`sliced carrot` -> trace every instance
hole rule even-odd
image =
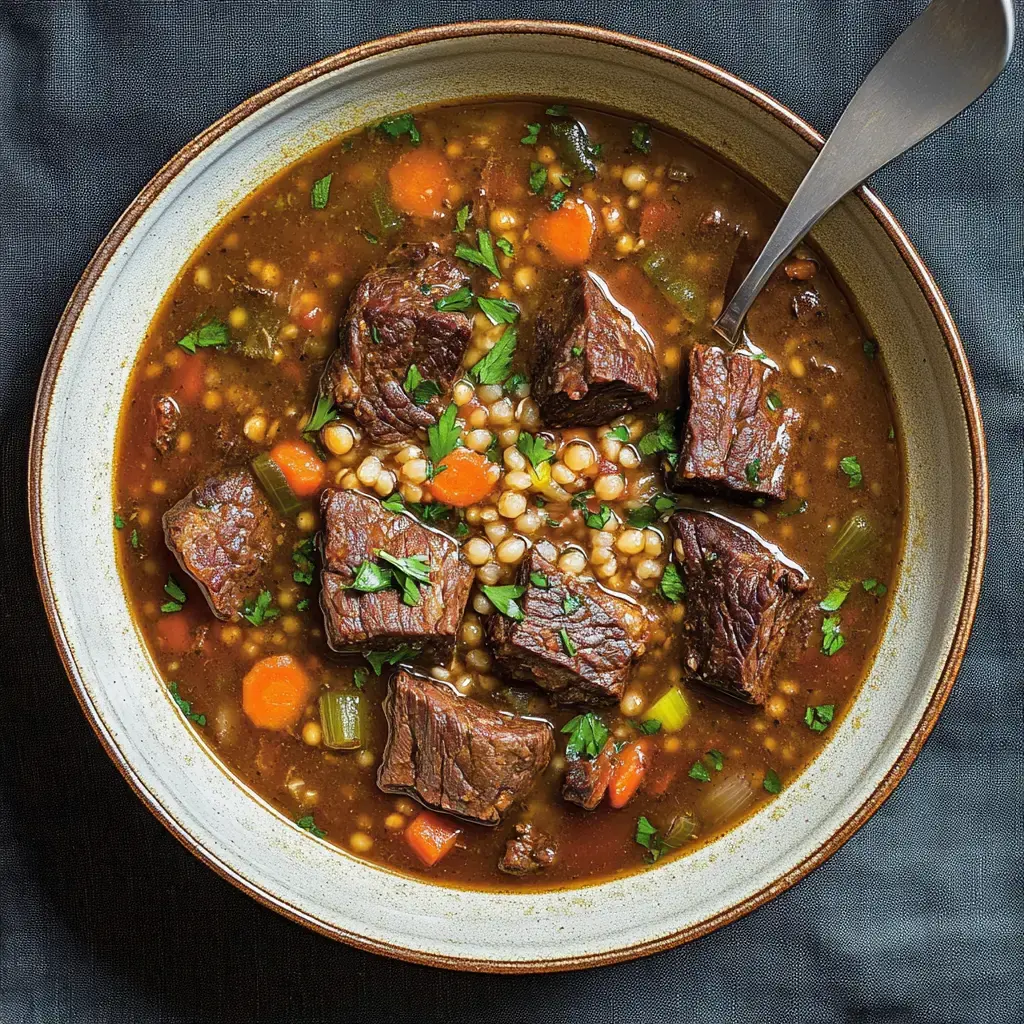
[[[404,833],[405,839],[413,851],[426,866],[432,866],[450,852],[462,830],[447,820],[429,811],[423,811],[409,824]]]
[[[467,507],[480,501],[492,491],[500,475],[500,468],[483,455],[468,448],[456,448],[443,459],[440,470],[430,483],[431,493],[438,502],[457,507]]]
[[[310,678],[297,660],[289,654],[267,657],[255,663],[243,679],[242,707],[246,715],[256,727],[273,730],[285,730],[297,724],[312,693]]]
[[[418,148],[406,152],[392,165],[388,172],[394,204],[403,212],[414,216],[435,219],[443,215],[443,201],[446,196],[450,177],[450,169],[447,159],[435,149]]]
[[[643,781],[648,767],[648,747],[644,740],[637,740],[625,747],[617,756],[616,763],[608,789],[609,802],[613,808],[622,808],[632,799]]]
[[[540,214],[532,220],[530,231],[535,240],[561,262],[572,265],[581,264],[589,259],[596,221],[593,212],[587,204],[581,201],[567,200],[560,209]]]
[[[183,612],[162,615],[156,626],[157,642],[162,651],[171,654],[185,654],[192,648],[193,640],[191,631],[192,623],[189,617]]]
[[[325,477],[325,466],[311,445],[301,441],[287,440],[274,445],[269,454],[270,459],[277,465],[295,495],[299,497],[309,497],[316,493],[323,484]]]
[[[183,403],[192,403],[198,400],[204,389],[204,381],[206,366],[206,357],[199,353],[195,353],[187,356],[183,361],[176,384],[172,390],[178,395]]]

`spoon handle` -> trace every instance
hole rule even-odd
[[[1014,16],[1010,0],[934,0],[894,42],[857,90],[790,202],[757,260],[713,326],[730,347],[736,346],[747,311],[777,266],[827,211],[874,172],[938,129],[980,96],[1004,68],[1012,48]]]

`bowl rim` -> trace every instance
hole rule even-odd
[[[721,85],[775,117],[815,149],[821,149],[825,139],[796,113],[757,87],[710,62],[670,46],[596,26],[546,20],[503,19],[428,26],[362,43],[299,69],[243,101],[196,136],[164,164],[119,217],[87,264],[60,318],[42,370],[32,419],[28,467],[28,506],[34,566],[50,630],[79,704],[105,751],[143,803],[192,854],[238,888],[271,909],[326,936],[372,952],[430,966],[494,973],[548,972],[613,964],[666,950],[709,933],[736,920],[785,891],[836,852],[883,804],[909,769],[935,725],[960,669],[979,600],[988,531],[989,487],[985,438],[979,402],[963,343],[946,302],[925,263],[889,209],[864,185],[854,193],[874,216],[900,254],[926,300],[943,337],[962,399],[970,448],[974,495],[971,544],[963,599],[945,664],[923,715],[892,766],[869,797],[805,859],[751,895],[707,919],[642,944],[563,960],[498,961],[438,955],[375,940],[323,923],[275,897],[229,867],[189,836],[149,792],[129,762],[123,757],[93,707],[61,624],[45,556],[42,528],[41,472],[53,389],[70,339],[98,278],[137,221],[171,181],[215,140],[253,113],[283,95],[322,76],[371,57],[434,41],[494,35],[551,35],[606,44],[663,60]]]

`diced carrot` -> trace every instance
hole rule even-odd
[[[450,174],[448,161],[439,151],[427,148],[418,148],[405,152],[388,170],[394,204],[403,212],[418,217],[437,219],[443,215],[443,201],[446,197]]]
[[[188,652],[193,644],[191,619],[184,611],[162,615],[156,625],[157,641],[161,651],[171,654],[183,654]]]
[[[480,501],[492,491],[500,475],[500,468],[483,455],[468,448],[456,448],[442,460],[442,467],[430,484],[431,493],[438,502],[457,507],[467,507]]]
[[[319,333],[322,328],[325,312],[323,296],[318,292],[313,290],[307,290],[299,293],[293,302],[289,311],[290,314],[299,326],[314,333]]]
[[[270,459],[278,466],[295,495],[299,497],[309,497],[316,493],[323,483],[325,476],[325,466],[311,445],[301,441],[288,440],[279,442],[273,446],[269,454]]]
[[[648,767],[648,745],[642,740],[636,740],[625,747],[617,756],[615,766],[608,789],[609,802],[613,808],[622,808],[631,800],[642,783]]]
[[[535,240],[561,262],[572,265],[582,264],[589,259],[595,227],[595,217],[590,207],[583,201],[568,200],[557,210],[543,213],[534,218],[531,224],[531,234]]]
[[[421,811],[404,832],[405,839],[414,852],[426,866],[432,866],[445,856],[454,847],[457,837],[463,832],[460,828],[430,811]]]
[[[640,221],[640,237],[649,240],[664,232],[676,231],[680,228],[681,212],[678,205],[664,200],[656,199],[644,205]]]
[[[310,678],[297,660],[289,654],[267,657],[255,663],[243,679],[242,707],[252,724],[259,728],[274,730],[285,730],[297,724],[310,697],[312,690]]]
[[[195,353],[187,356],[183,361],[176,385],[173,389],[183,403],[192,403],[198,400],[204,389],[204,379],[206,367],[206,357],[199,353]]]

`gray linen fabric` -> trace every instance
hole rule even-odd
[[[33,577],[24,510],[28,422],[39,371],[60,311],[87,260],[116,217],[160,165],[198,131],[256,90],[309,62],[358,42],[419,25],[484,17],[549,17],[601,24],[688,49],[763,87],[822,129],[829,129],[861,77],[918,9],[922,0],[676,0],[672,3],[372,2],[221,0],[217,2],[4,2],[0,4],[0,904],[0,1022],[22,1022],[419,1020],[700,1022],[1019,1022],[1024,1019],[1021,854],[1024,829],[1020,596],[1024,363],[1024,65],[1020,57],[980,103],[873,180],[933,269],[963,332],[984,407],[992,469],[993,531],[982,604],[962,674],[935,732],[906,780],[873,820],[822,868],[770,905],[701,941],[639,962],[559,977],[484,978],[397,964],[332,943],[265,910],[199,864],[143,809],[101,750],[77,707],[50,639]]]

